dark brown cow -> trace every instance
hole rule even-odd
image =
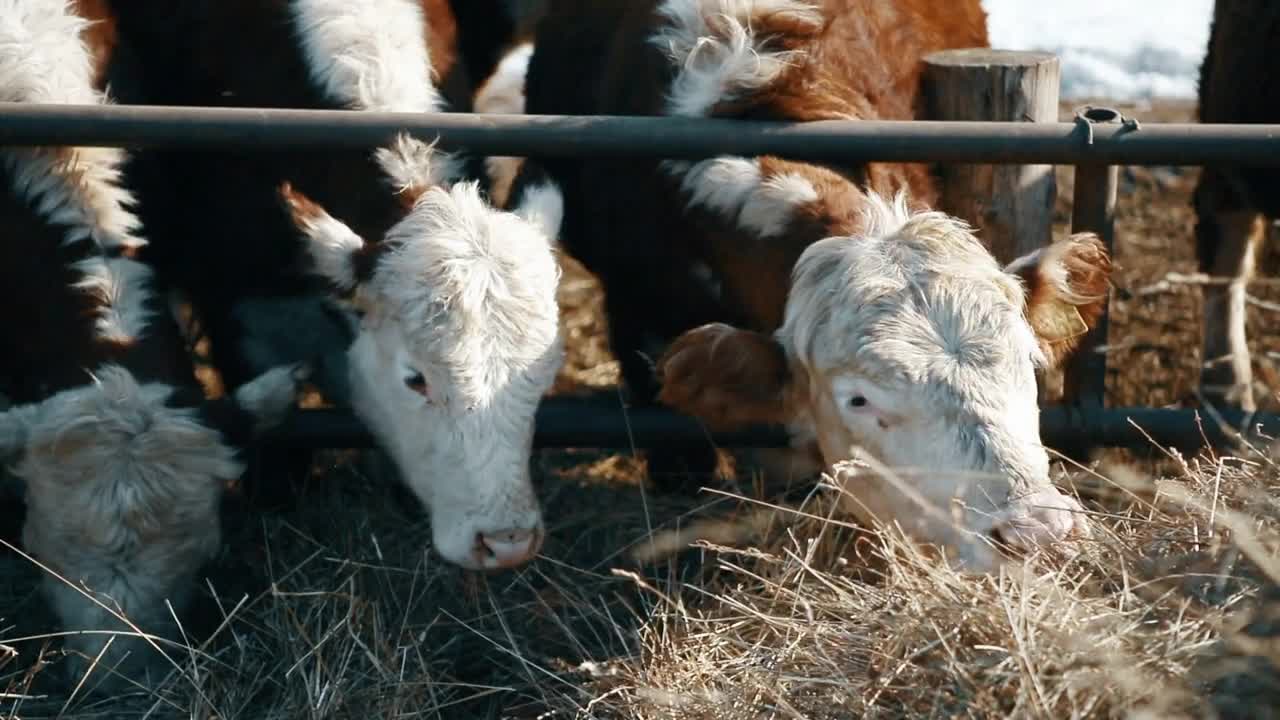
[[[148,655],[142,641],[117,636],[105,652],[111,631],[128,631],[103,607],[113,607],[151,633],[171,615],[166,600],[180,611],[194,573],[221,547],[218,508],[224,485],[243,470],[236,450],[284,417],[295,401],[297,387],[292,367],[273,368],[226,399],[206,402],[165,299],[154,292],[152,269],[132,256],[145,245],[119,177],[123,154],[115,149],[67,147],[2,150],[0,159],[0,319],[7,331],[0,359],[0,464],[12,469],[26,506],[22,539],[25,550],[62,579],[46,574],[43,587],[66,631],[68,646],[84,656],[72,659],[73,674],[95,658],[109,668],[131,651],[135,661]],[[0,101],[32,103],[99,103],[90,59],[81,39],[85,23],[67,11],[65,0],[25,0],[0,4]],[[100,606],[76,586],[103,596]]]
[[[1088,531],[1077,503],[1053,489],[1038,432],[1035,369],[1061,361],[1098,316],[1111,268],[1096,237],[1075,235],[1002,269],[963,222],[928,209],[938,192],[924,167],[881,164],[818,165],[767,157],[719,157],[702,161],[571,161],[545,158],[527,163],[511,194],[520,203],[525,180],[546,170],[566,192],[561,243],[604,280],[613,347],[637,402],[649,401],[657,388],[642,353],[656,359],[662,401],[724,428],[757,421],[788,424],[799,448],[846,473],[855,511],[887,520],[957,549],[972,566],[989,567],[998,559],[987,544],[960,542],[973,530],[1025,549]],[[941,4],[919,0],[563,0],[552,2],[539,27],[526,81],[527,113],[710,116],[761,120],[910,119],[917,115],[921,58],[935,49],[986,45],[985,16],[977,0]],[[943,511],[957,501],[965,508],[955,519]]]
[[[535,408],[556,374],[562,354],[555,294],[558,272],[549,239],[559,219],[559,193],[546,184],[513,214],[490,207],[460,157],[403,134],[382,147],[350,150],[221,152],[144,150],[132,155],[124,174],[151,242],[142,252],[166,287],[188,297],[210,339],[215,366],[232,389],[265,367],[300,358],[325,357],[316,380],[330,400],[353,407],[432,515],[435,547],[445,559],[468,568],[508,568],[533,558],[541,546],[543,525],[528,466]],[[425,112],[468,107],[474,90],[457,52],[458,25],[447,0],[185,0],[152,3],[129,0],[82,0],[82,8],[111,26],[106,79],[119,102],[154,105],[239,106]]]
[[[1245,333],[1246,285],[1252,278],[1270,223],[1280,218],[1280,169],[1204,167],[1195,194],[1197,252],[1202,272],[1231,281],[1226,285],[1209,285],[1204,292],[1204,335],[1201,389],[1207,400],[1256,410],[1250,356]],[[1280,123],[1280,62],[1275,55],[1280,36],[1280,5],[1264,0],[1220,0],[1215,6],[1207,53],[1202,65],[1199,86],[1199,120],[1204,123]]]
[[[455,17],[458,28],[458,55],[464,65],[469,81],[476,86],[482,85],[495,71],[502,59],[512,46],[530,39],[534,24],[545,7],[545,0],[450,0],[449,4]]]

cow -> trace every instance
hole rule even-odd
[[[376,148],[291,151],[217,151],[141,150],[131,155],[123,173],[151,242],[141,253],[168,291],[179,293],[193,306],[211,342],[214,365],[233,389],[268,365],[321,356],[314,379],[329,401],[352,407],[431,515],[435,550],[449,562],[468,569],[510,569],[537,556],[545,528],[529,470],[535,411],[564,357],[556,294],[559,273],[552,242],[560,216],[560,192],[544,183],[510,212],[492,207],[458,155],[402,132]],[[81,7],[111,28],[104,78],[120,102],[147,105],[239,106],[370,111],[439,112],[469,101],[475,86],[457,82],[456,23],[445,0],[268,0],[260,2],[81,0]]]
[[[565,192],[560,243],[603,281],[611,342],[636,403],[653,399],[724,430],[762,422],[788,426],[798,458],[841,473],[851,509],[866,520],[875,517],[950,549],[959,566],[988,571],[1003,561],[1003,549],[1026,551],[1090,533],[1080,505],[1050,484],[1048,455],[1039,437],[1036,370],[1061,363],[1103,311],[1110,261],[1097,236],[1076,234],[1001,267],[965,222],[931,208],[939,196],[930,168],[918,165],[798,162],[776,157],[712,157],[702,161],[529,157],[512,187],[514,203],[545,174]],[[976,0],[940,5],[922,0],[555,0],[539,23],[525,82],[525,109],[532,114],[633,115],[781,120],[903,120],[919,116],[921,58],[937,49],[987,45],[985,14]],[[954,514],[921,511],[920,505],[961,508]]]
[[[225,398],[206,399],[165,298],[156,292],[152,268],[135,257],[145,245],[129,194],[119,182],[123,153],[117,149],[78,147],[7,148],[0,150],[0,320],[6,328],[6,342],[0,356],[0,460],[22,506],[5,515],[21,522],[22,549],[45,569],[41,586],[67,635],[73,677],[92,659],[127,673],[147,663],[143,640],[107,634],[129,629],[112,617],[117,612],[146,631],[156,632],[171,612],[182,612],[195,573],[221,548],[219,506],[225,485],[243,472],[239,452],[281,421],[294,404],[305,365],[272,367]],[[70,11],[65,0],[0,0],[0,102],[96,104],[106,101],[93,87],[93,64],[83,39],[87,22]]]
[[[1248,411],[1257,410],[1246,331],[1246,289],[1255,272],[1257,261],[1271,223],[1280,217],[1280,170],[1269,168],[1206,166],[1202,171],[1193,194],[1197,256],[1201,271],[1228,282],[1204,287],[1202,363],[1200,386],[1203,397],[1210,402],[1237,406]],[[1275,41],[1280,40],[1280,6],[1260,0],[1215,3],[1207,51],[1201,66],[1198,93],[1198,116],[1201,123],[1280,123],[1280,96],[1269,91],[1274,84],[1280,92],[1280,78],[1266,69],[1280,70],[1280,64],[1272,54]]]

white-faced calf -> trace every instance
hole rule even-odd
[[[555,377],[562,352],[555,295],[558,273],[551,242],[559,216],[558,193],[549,187],[538,204],[502,213],[485,203],[478,183],[464,180],[460,159],[418,139],[401,135],[380,148],[294,152],[138,152],[125,171],[152,241],[144,253],[166,283],[187,295],[208,331],[217,368],[233,388],[270,365],[320,355],[328,359],[316,380],[330,400],[351,405],[432,515],[435,548],[449,561],[468,568],[512,567],[536,556],[544,529],[528,466],[535,408]],[[234,105],[415,112],[442,112],[459,95],[468,102],[474,86],[454,91],[457,28],[447,3],[412,0],[292,0],[288,2],[232,3],[183,0],[159,4],[108,2],[118,49],[105,74],[125,102],[149,104]],[[331,312],[334,298],[359,314]]]
[[[661,401],[724,428],[761,421],[789,425],[797,448],[825,467],[840,467],[853,511],[901,525],[918,537],[953,547],[968,567],[991,568],[1001,559],[988,538],[1025,550],[1088,533],[1079,505],[1050,484],[1048,456],[1040,441],[1035,370],[1061,362],[1097,318],[1108,287],[1109,259],[1094,236],[1076,235],[1002,269],[966,223],[931,209],[938,197],[929,169],[916,165],[811,163],[765,157],[718,157],[698,161],[538,159],[521,172],[535,177],[540,164],[566,192],[561,242],[604,281],[613,343],[629,383],[645,388],[655,383],[641,353],[656,357]],[[664,0],[599,2],[556,0],[541,22],[526,80],[526,112],[734,117],[769,120],[910,120],[918,115],[921,58],[933,50],[987,45],[985,14],[976,0],[939,6],[924,0]]]

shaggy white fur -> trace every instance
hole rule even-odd
[[[665,0],[656,12],[669,23],[650,38],[650,43],[665,51],[677,73],[667,94],[668,114],[682,116],[704,116],[716,105],[767,87],[792,63],[798,61],[802,55],[794,51],[773,50],[766,47],[767,37],[762,37],[753,31],[751,20],[756,17],[783,14],[795,25],[821,26],[823,19],[821,11],[811,3],[800,0]]]
[[[166,598],[180,608],[187,579],[218,550],[220,539],[217,508],[224,480],[237,478],[243,468],[217,431],[202,425],[193,410],[166,407],[172,388],[159,384],[139,384],[127,370],[111,365],[98,368],[93,382],[59,394],[38,405],[0,415],[0,426],[8,426],[1,435],[13,437],[13,425],[21,426],[25,451],[13,471],[25,482],[28,514],[23,536],[26,550],[75,585],[82,585],[145,629],[164,619]],[[67,630],[125,628],[77,590],[50,576],[44,583]],[[69,635],[68,645],[92,658],[105,645],[105,635]],[[109,660],[118,660],[126,649],[141,651],[143,644],[116,640]]]
[[[100,337],[123,343],[141,339],[154,315],[148,308],[148,303],[151,298],[152,269],[148,266],[125,257],[104,259],[100,256],[93,256],[77,262],[73,267],[82,272],[84,276],[74,287],[94,295],[102,301],[96,325]]]
[[[334,101],[355,110],[428,113],[443,112],[445,103],[435,84],[422,8],[418,0],[292,0],[292,19],[312,80]],[[447,154],[432,149],[431,144],[403,135],[392,145],[379,151],[377,156],[394,184],[400,187],[425,187],[460,176],[460,165]]]
[[[764,177],[757,160],[734,157],[720,157],[702,161],[688,166],[668,165],[668,169],[675,170],[680,177],[680,186],[686,195],[688,206],[712,210],[744,231],[762,238],[782,236],[790,223],[796,208],[819,199],[817,192],[808,179],[793,173]]]
[[[666,0],[657,11],[667,23],[650,38],[650,43],[665,51],[676,74],[667,93],[668,115],[708,116],[716,105],[763,90],[776,81],[788,64],[803,58],[803,51],[768,49],[767,38],[757,34],[752,18],[783,15],[797,24],[818,27],[824,22],[821,12],[810,3],[797,0]],[[700,206],[718,213],[742,230],[762,238],[779,236],[786,230],[796,207],[817,200],[817,192],[807,179],[792,173],[764,177],[757,160],[737,157],[718,157],[696,162],[669,160],[660,163],[660,169],[678,179],[690,207]]]
[[[394,112],[440,112],[444,103],[434,85],[422,7],[416,0],[293,0],[290,8],[311,77],[329,97],[354,109]]]
[[[135,234],[139,222],[127,208],[133,198],[117,184],[123,152],[113,148],[8,148],[0,152],[0,162],[9,176],[12,189],[52,222],[67,226],[67,243],[91,236],[104,247],[136,247],[144,243]],[[106,101],[94,88],[92,61],[79,35],[89,23],[73,13],[67,0],[0,0],[0,102],[94,104]]]
[[[66,228],[65,244],[92,238],[101,252],[94,252],[76,264],[84,279],[77,286],[106,300],[97,323],[101,336],[122,341],[140,335],[150,319],[148,310],[150,270],[129,260],[109,260],[105,257],[121,249],[141,247],[146,242],[137,234],[138,220],[127,208],[134,200],[119,184],[123,152],[113,148],[10,148],[0,151],[0,163],[10,189],[50,223]],[[74,14],[66,0],[0,0],[0,99],[7,102],[96,104],[107,100],[93,88],[91,59],[80,35],[88,23]]]
[[[72,585],[50,576],[43,583],[67,631],[128,629],[81,591],[86,591],[139,626],[153,631],[170,616],[166,600],[176,609],[182,608],[191,576],[216,553],[220,542],[218,507],[225,482],[238,477],[244,468],[218,428],[207,427],[198,417],[196,408],[169,406],[173,388],[161,383],[141,383],[121,365],[101,365],[87,384],[58,393],[41,402],[0,411],[0,459],[12,464],[14,476],[23,484],[28,513],[22,536],[26,550]],[[272,369],[241,388],[235,396],[238,405],[252,416],[259,432],[276,425],[295,404],[300,370],[292,366]],[[91,659],[106,645],[108,635],[69,635],[68,646]],[[140,656],[145,642],[117,637],[103,660],[110,666],[129,653]],[[84,658],[73,662],[73,675],[85,666]]]

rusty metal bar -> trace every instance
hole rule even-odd
[[[364,111],[103,105],[47,105],[0,103],[0,145],[76,145],[204,149],[300,150],[328,147],[371,147],[403,130],[427,139],[439,138],[442,146],[495,155],[705,157],[721,154],[749,155],[772,154],[802,160],[1022,164],[1083,164],[1280,166],[1280,125],[1149,124],[1140,128],[1102,125],[1091,130],[1079,124],[915,121],[824,121],[793,123],[662,117],[636,117],[381,113]]]
[[[1114,256],[1115,238],[1115,213],[1118,190],[1118,166],[1109,164],[1083,163],[1075,166],[1071,228],[1073,232],[1094,232],[1102,239],[1109,255]],[[1105,404],[1105,389],[1107,358],[1099,349],[1108,345],[1110,302],[1093,329],[1084,337],[1079,347],[1067,364],[1064,375],[1064,399],[1071,404],[1089,408],[1102,408]],[[1122,126],[1124,119],[1119,112],[1109,108],[1088,107],[1077,113],[1078,123],[1087,124],[1094,134],[1101,128]]]
[[[697,421],[662,408],[625,409],[616,402],[555,397],[544,400],[537,411],[534,445],[541,448],[694,448],[713,442],[722,447],[778,447],[786,445],[786,435],[778,428],[756,428],[732,434],[711,434]],[[1237,437],[1237,429],[1245,428],[1244,437],[1251,441],[1280,436],[1280,415],[1272,414],[1250,416],[1234,408],[1220,411],[1226,428],[1205,415],[1199,423],[1195,410],[1167,410],[1148,408],[1105,409],[1058,406],[1044,408],[1041,413],[1042,442],[1055,450],[1070,445],[1140,448],[1152,446],[1146,435],[1162,446],[1193,450],[1204,446],[1206,437],[1215,448],[1230,445]],[[372,447],[372,438],[359,421],[346,411],[333,409],[299,410],[267,439],[274,445],[297,447]]]

